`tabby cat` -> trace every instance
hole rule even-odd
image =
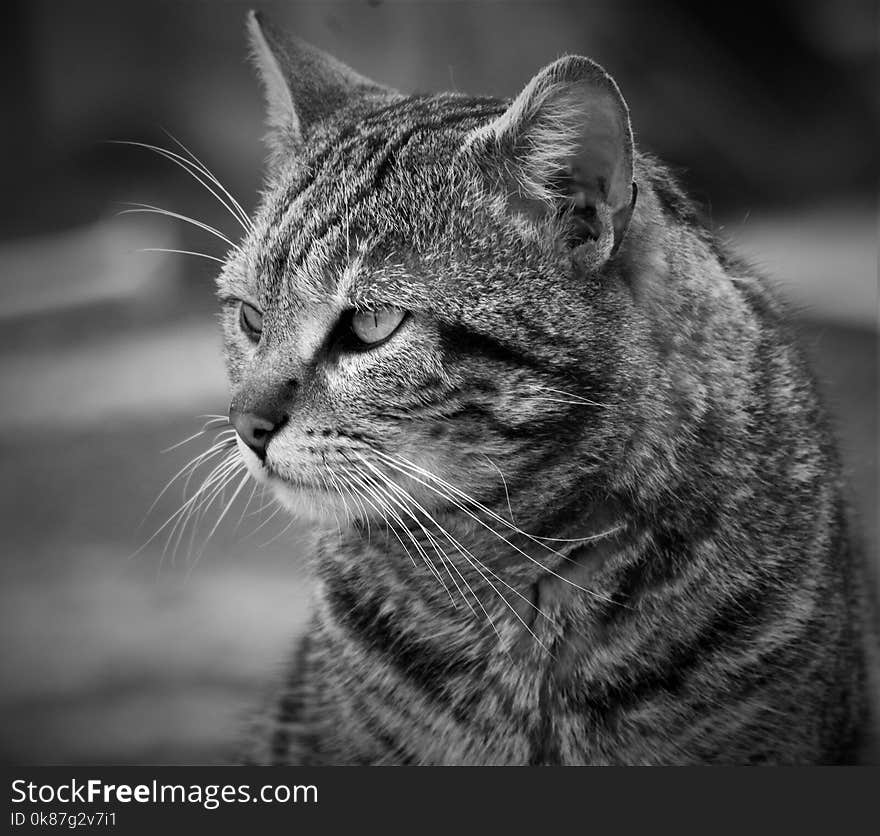
[[[634,146],[627,107],[612,77],[586,57],[566,56],[540,71],[513,102],[455,94],[407,96],[380,86],[313,47],[277,32],[253,14],[249,20],[252,49],[268,102],[268,180],[252,229],[224,264],[219,284],[237,446],[252,476],[292,511],[329,524],[312,561],[318,585],[312,624],[297,648],[276,702],[252,739],[246,762],[285,764],[805,764],[852,762],[868,720],[868,584],[848,527],[838,459],[814,385],[767,282],[715,240],[665,167]]]

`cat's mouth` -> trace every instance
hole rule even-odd
[[[283,487],[294,490],[321,492],[327,492],[327,485],[317,478],[309,478],[306,473],[293,472],[289,469],[280,467],[268,459],[259,457],[237,438],[239,453],[252,476],[257,482],[272,487]]]
[[[331,522],[343,518],[348,513],[344,503],[339,498],[338,491],[334,491],[329,480],[279,467],[269,459],[259,459],[246,445],[239,443],[240,454],[254,480],[269,489],[274,498],[294,516],[311,520],[315,522]]]
[[[312,487],[311,483],[301,477],[284,474],[278,470],[275,466],[270,463],[264,461],[258,465],[264,478],[269,481],[279,481],[290,486],[307,488]]]
[[[250,472],[261,482],[273,488],[284,488],[294,491],[299,491],[323,493],[328,493],[328,484],[316,478],[309,478],[308,474],[293,473],[289,470],[280,468],[271,462],[258,460],[249,463]]]

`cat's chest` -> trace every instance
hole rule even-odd
[[[572,693],[561,690],[547,668],[547,658],[538,650],[517,656],[505,647],[503,627],[501,642],[478,657],[443,656],[443,644],[414,648],[401,641],[379,645],[376,635],[353,635],[324,611],[317,624],[320,647],[320,713],[332,750],[326,754],[335,762],[406,764],[535,764],[560,762],[566,743],[558,736],[566,730],[560,720],[573,710]]]

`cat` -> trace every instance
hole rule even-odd
[[[266,186],[250,232],[229,255],[218,279],[236,445],[250,473],[293,513],[313,518],[324,532],[312,558],[316,583],[314,615],[273,704],[250,738],[242,762],[280,764],[827,764],[854,762],[869,718],[870,583],[850,529],[838,455],[812,377],[768,282],[716,240],[667,168],[635,146],[627,106],[614,80],[590,59],[568,55],[537,73],[513,102],[456,94],[404,95],[384,87],[250,13],[247,28],[268,111]]]

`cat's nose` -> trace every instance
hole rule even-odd
[[[284,414],[259,414],[255,412],[243,411],[230,407],[229,414],[229,420],[242,440],[261,460],[265,460],[267,443],[284,422]]]

